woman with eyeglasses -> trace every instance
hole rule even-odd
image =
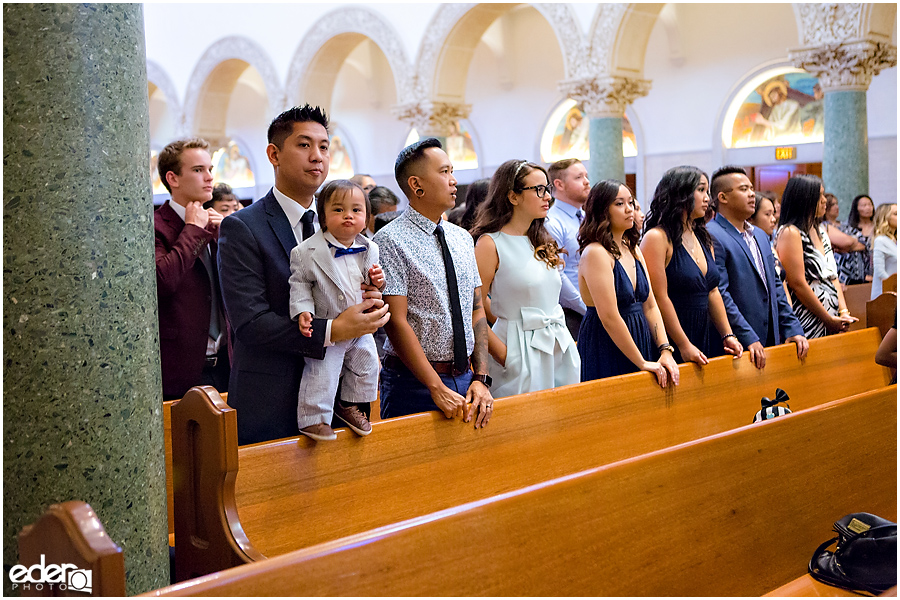
[[[617,180],[604,180],[592,187],[584,207],[585,217],[577,234],[581,257],[578,276],[580,291],[587,308],[579,333],[579,348],[583,355],[581,377],[585,381],[625,374],[642,370],[652,373],[663,388],[669,383],[678,385],[679,373],[648,278],[639,246],[633,196],[629,188]]]
[[[708,177],[698,168],[691,166],[680,166],[668,170],[657,185],[644,226],[645,232],[641,245],[647,264],[649,275],[666,329],[676,347],[675,358],[677,362],[689,361],[701,365],[708,364],[708,357],[729,354],[738,357],[742,356],[743,348],[732,331],[718,287],[719,275],[712,250],[712,239],[705,226],[705,214],[710,201]],[[721,337],[721,346],[716,346],[710,340],[710,319]]]
[[[492,393],[495,398],[552,388],[579,382],[580,358],[574,341],[566,326],[564,314],[560,304],[562,252],[543,226],[550,203],[552,191],[545,168],[537,164],[522,160],[512,160],[501,164],[491,179],[486,200],[479,206],[472,234],[476,241],[475,254],[485,296],[484,303],[488,320],[493,322],[488,341],[490,375],[493,379]]]

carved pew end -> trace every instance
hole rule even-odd
[[[90,596],[125,596],[125,573],[123,552],[109,537],[90,505],[81,501],[69,501],[51,505],[35,523],[25,526],[18,536],[19,564],[10,570],[10,580],[14,590],[26,596],[75,596],[84,597],[90,589]],[[17,584],[15,580],[25,576],[33,565],[72,565],[61,572],[48,575],[49,579],[60,579],[59,583],[45,583],[41,585],[24,581]],[[49,572],[41,569],[44,575]]]

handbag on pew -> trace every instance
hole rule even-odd
[[[757,412],[753,419],[753,423],[757,423],[763,421],[786,415],[787,414],[792,414],[788,404],[789,396],[782,388],[777,388],[774,400],[764,397],[761,400],[761,410]],[[783,402],[784,406],[777,406]]]
[[[897,527],[895,523],[868,513],[852,513],[834,523],[834,530],[838,536],[820,545],[811,558],[808,569],[811,576],[821,582],[852,591],[878,595],[897,584]],[[825,550],[835,541],[838,546],[832,551]]]

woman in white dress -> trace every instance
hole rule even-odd
[[[485,297],[485,311],[493,326],[489,334],[490,374],[493,379],[492,393],[495,398],[552,388],[580,382],[580,359],[573,339],[566,326],[560,302],[562,252],[544,228],[544,219],[550,206],[552,190],[545,169],[540,165],[522,160],[512,160],[501,164],[492,178],[486,200],[481,204],[472,233],[476,241],[475,253]]]
[[[884,280],[889,276],[897,273],[897,204],[882,204],[875,210],[873,277],[871,292],[871,300],[875,299],[882,293]]]

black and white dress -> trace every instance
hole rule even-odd
[[[814,245],[806,231],[799,231],[802,243],[805,277],[808,284],[828,313],[838,317],[839,307],[838,293],[835,286],[838,281],[838,275],[831,243],[827,233],[825,223],[819,225],[819,234],[823,243],[824,253],[819,251]],[[794,291],[789,284],[789,289],[794,312],[801,324],[808,339],[822,337],[828,334],[825,324],[809,309],[799,300]],[[777,237],[785,226],[781,226],[776,233]]]
[[[838,253],[835,257],[839,272],[840,282],[847,284],[857,284],[865,282],[867,276],[872,276],[873,272],[872,249],[870,237],[863,235],[861,230],[847,223],[839,228],[843,232],[857,239],[865,246],[865,250],[849,252],[842,254]]]

